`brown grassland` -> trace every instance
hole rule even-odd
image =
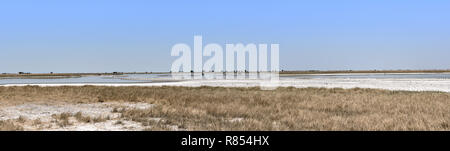
[[[0,87],[0,107],[17,105],[36,102],[59,103],[75,103],[73,104],[100,102],[144,102],[154,104],[154,107],[147,109],[125,109],[115,108],[114,112],[121,113],[121,119],[138,122],[145,126],[152,126],[148,130],[171,130],[167,125],[174,125],[183,130],[314,130],[450,130],[450,94],[439,92],[416,92],[363,89],[358,88],[352,89],[298,88],[289,87],[268,91],[257,88],[186,87],[104,87],[94,86],[72,87],[47,87],[25,86],[23,87]],[[14,123],[10,120],[0,121],[0,130],[22,130],[18,118]],[[63,121],[71,116],[88,122],[93,120],[80,114],[74,115],[54,115]]]

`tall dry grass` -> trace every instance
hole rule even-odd
[[[265,91],[258,88],[226,88],[204,87],[193,88],[187,87],[96,87],[92,86],[76,87],[44,87],[28,86],[24,87],[0,87],[0,102],[4,105],[12,105],[33,102],[76,103],[107,102],[111,101],[122,102],[145,102],[157,105],[150,109],[141,110],[137,109],[130,110],[120,109],[114,111],[122,113],[122,118],[142,123],[144,125],[154,126],[151,130],[167,130],[169,126],[175,126],[179,129],[194,130],[450,130],[450,94],[438,92],[415,92],[366,89],[336,89],[314,88],[281,88],[271,91]]]

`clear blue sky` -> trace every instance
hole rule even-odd
[[[167,0],[159,1],[137,0],[27,0],[1,0],[0,5],[0,72],[100,72],[123,71],[168,71],[175,57],[170,57],[170,49],[174,44],[183,42],[192,45],[194,35],[202,35],[205,43],[218,43],[223,45],[227,43],[280,43],[280,65],[283,70],[309,70],[313,69],[324,70],[399,69],[450,69],[450,0],[353,0],[265,1],[181,1]]]

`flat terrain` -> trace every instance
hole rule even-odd
[[[279,73],[284,74],[328,74],[355,73],[443,73],[450,72],[450,70],[330,70],[326,71],[316,70],[310,70],[306,71],[283,71]]]
[[[278,73],[282,74],[340,74],[363,73],[449,73],[450,69],[446,70],[329,70],[325,71],[317,70],[295,71],[282,71]],[[85,76],[89,76],[98,75],[96,76],[105,75],[112,75],[135,74],[167,74],[170,72],[113,72],[111,73],[23,73],[19,74],[13,73],[4,73],[0,74],[0,78],[3,77],[25,78],[42,77],[49,77],[53,76],[58,77],[70,77]]]
[[[431,91],[450,92],[450,79],[428,79],[424,78],[408,79],[399,79],[395,78],[381,79],[359,78],[320,78],[314,79],[312,78],[308,79],[298,78],[300,79],[285,78],[281,77],[279,81],[273,86],[286,87],[307,88],[311,87],[318,88],[343,88],[347,89],[356,88],[385,89],[384,90],[414,91]],[[202,80],[192,79],[177,81],[166,79],[163,80],[145,83],[60,83],[54,84],[50,83],[40,84],[7,84],[2,86],[8,87],[15,86],[36,86],[49,87],[72,86],[113,86],[115,87],[120,86],[124,87],[137,86],[143,87],[160,86],[171,86],[194,87],[200,87],[204,86],[215,87],[259,87],[264,85],[269,80],[235,79],[229,80],[217,79],[200,79]]]
[[[179,74],[161,73],[150,73],[92,73],[64,74],[26,74],[18,75],[6,74],[0,77],[0,86],[82,86],[90,85],[95,86],[140,86],[144,87],[153,86],[172,86],[195,87],[207,86],[214,87],[259,87],[267,83],[270,80],[262,78],[250,78],[250,73],[228,73],[225,75],[222,73],[206,73],[200,77],[195,77],[190,73]],[[450,72],[447,70],[425,70],[421,71],[405,70],[395,70],[391,71],[348,71],[348,73],[344,71],[321,71],[299,72],[284,71],[279,74],[279,79],[274,86],[304,88],[312,87],[317,88],[343,88],[347,89],[356,88],[382,89],[387,90],[412,91],[431,91],[450,92]]]
[[[261,90],[257,87],[251,88],[199,87],[129,87],[75,86],[53,87],[21,86],[23,87],[0,87],[0,130],[450,130],[450,93],[438,92],[418,92],[365,89],[350,89],[300,88],[286,87],[268,91]]]

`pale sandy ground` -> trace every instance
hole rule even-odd
[[[279,82],[271,83],[273,86],[290,87],[290,86],[300,88],[312,87],[335,88],[367,88],[380,89],[393,90],[416,91],[433,91],[450,92],[450,79],[370,79],[366,78],[362,79],[351,78],[347,79],[339,78],[310,79],[287,79],[280,79]],[[255,87],[262,86],[260,85],[269,82],[265,80],[250,80],[191,80],[176,82],[147,83],[119,84],[32,84],[30,85],[43,86],[82,86],[86,85],[103,86],[180,86],[195,87],[202,86],[225,87]],[[12,85],[3,85],[6,86],[25,86],[28,84],[14,84]]]
[[[122,119],[121,120],[120,113],[113,113],[113,108],[140,109],[146,109],[152,107],[152,104],[142,103],[123,103],[116,102],[112,103],[102,103],[80,104],[57,104],[35,103],[25,104],[10,106],[0,106],[0,121],[11,120],[15,121],[22,126],[23,126],[24,130],[33,131],[39,130],[48,131],[125,131],[123,130],[131,131],[142,130],[147,128],[140,123]],[[77,112],[81,112],[84,116],[88,116],[93,118],[97,117],[108,118],[106,121],[94,123],[86,123],[77,121],[74,117],[69,117],[70,125],[61,127],[57,124],[56,119],[51,115],[58,115],[64,113],[76,114]],[[17,122],[19,118],[25,119],[25,122]],[[37,125],[35,122],[39,121]]]

